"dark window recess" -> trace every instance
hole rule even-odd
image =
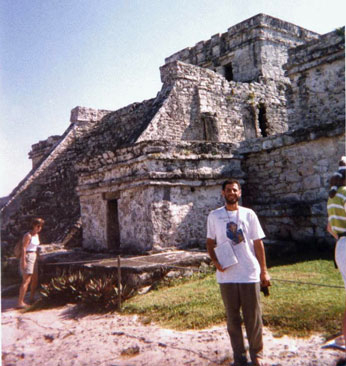
[[[227,81],[232,81],[233,79],[233,68],[231,63],[230,63],[224,66],[224,75]]]
[[[203,128],[203,140],[210,141],[219,141],[219,133],[218,129],[217,122],[216,114],[208,113],[210,112],[204,112],[206,113],[201,113],[201,120]]]
[[[108,249],[113,250],[119,249],[120,245],[120,232],[118,212],[118,202],[116,199],[112,199],[107,201],[107,239]]]
[[[170,201],[171,201],[171,197],[170,192],[171,192],[169,187],[165,187],[163,193],[163,200]]]
[[[267,137],[269,135],[268,131],[269,127],[266,114],[266,108],[264,104],[260,104],[258,107],[259,109],[258,118],[260,130],[263,137]]]

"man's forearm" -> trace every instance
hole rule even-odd
[[[255,240],[254,241],[254,246],[255,254],[260,266],[261,271],[261,275],[260,276],[262,285],[267,286],[271,285],[270,284],[270,277],[267,268],[265,252],[263,241],[261,239]]]
[[[337,241],[338,239],[338,235],[333,231],[331,226],[329,222],[328,221],[327,230]]]
[[[261,271],[267,270],[266,259],[265,252],[264,248],[263,241],[259,239],[254,241],[254,245],[255,255],[260,265]]]
[[[206,244],[208,253],[214,264],[216,263],[214,262],[218,262],[217,259],[214,249],[216,245],[215,241],[211,240],[212,239],[207,239],[207,240]]]

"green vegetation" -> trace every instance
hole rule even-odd
[[[262,297],[264,323],[278,336],[286,334],[300,336],[306,336],[314,332],[321,332],[327,337],[340,331],[342,315],[345,307],[345,292],[340,274],[334,267],[333,261],[317,259],[298,263],[278,266],[270,268],[270,273],[273,279],[269,297]],[[163,326],[182,330],[189,329],[199,329],[221,323],[225,321],[224,310],[218,287],[213,273],[202,276],[198,276],[187,281],[180,281],[173,283],[168,287],[159,288],[145,295],[137,296],[127,301],[123,307],[123,312],[140,314],[145,322],[154,321]],[[322,287],[305,284],[299,284],[285,281],[297,281],[309,283],[340,286],[341,288]]]
[[[342,279],[332,260],[328,259],[309,259],[298,262],[291,258],[292,264],[277,263],[269,268],[272,279],[269,298],[262,295],[263,321],[277,336],[285,335],[306,336],[315,332],[321,333],[328,338],[340,331],[342,315],[345,307],[345,292]],[[181,330],[194,329],[200,329],[225,322],[224,309],[216,280],[214,271],[207,267],[203,273],[196,274],[191,278],[184,278],[177,280],[163,281],[157,285],[156,289],[143,295],[136,295],[135,290],[124,286],[122,296],[122,312],[126,314],[139,314],[144,324],[153,321],[162,326]],[[94,312],[107,312],[117,310],[119,298],[115,278],[105,276],[95,279],[78,272],[73,274],[64,274],[53,279],[48,283],[42,286],[42,299],[29,310],[33,310],[70,303],[76,303],[86,310],[90,309]]]
[[[61,306],[70,303],[77,304],[88,310],[92,309],[95,312],[104,312],[115,311],[119,306],[119,302],[120,298],[116,281],[113,277],[105,275],[98,278],[94,278],[79,271],[74,273],[67,273],[51,279],[48,283],[42,285],[41,293],[42,297],[40,301],[34,305],[32,310],[36,310],[47,307],[56,306]],[[135,290],[126,285],[121,288],[121,303],[135,294]]]
[[[145,319],[149,319],[158,323],[164,326],[182,330],[189,329],[200,329],[224,321],[224,313],[218,287],[215,282],[214,274],[209,274],[202,278],[196,277],[187,281],[179,281],[176,285],[158,289],[145,295],[137,296],[125,303],[122,310],[126,313],[136,313],[142,315]]]
[[[253,103],[255,100],[255,93],[254,92],[250,92],[248,96],[248,100]]]
[[[265,324],[269,326],[277,335],[290,334],[304,336],[314,332],[321,332],[327,337],[337,333],[340,329],[342,316],[345,306],[345,291],[343,287],[343,282],[339,273],[335,268],[332,260],[316,260],[281,266],[271,268],[271,275],[273,279],[273,285],[271,289],[271,296],[263,300],[263,316]],[[339,288],[316,286],[307,283],[342,287]],[[305,284],[299,284],[293,281],[298,281]]]

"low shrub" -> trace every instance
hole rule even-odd
[[[78,304],[83,307],[97,311],[109,311],[119,309],[119,298],[122,302],[136,294],[136,289],[132,288],[127,285],[120,287],[121,297],[119,297],[119,290],[116,279],[108,275],[104,275],[98,278],[93,278],[84,274],[79,271],[71,274],[64,274],[58,277],[52,278],[47,284],[43,284],[41,291],[42,298],[39,305],[44,306],[61,306],[69,303]]]

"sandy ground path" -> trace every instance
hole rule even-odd
[[[111,366],[142,366],[221,365],[230,365],[232,358],[228,336],[224,325],[197,331],[177,331],[161,328],[153,324],[143,325],[136,316],[128,316],[116,314],[98,315],[82,315],[76,313],[74,306],[70,305],[61,308],[24,313],[14,308],[17,299],[2,299],[2,364],[8,366],[78,366],[83,365],[94,366],[98,365]],[[346,356],[341,351],[330,349],[320,349],[324,339],[316,335],[307,339],[298,339],[286,337],[274,338],[269,330],[265,329],[264,333],[265,351],[265,360],[269,366],[326,366],[335,365],[340,356]]]

